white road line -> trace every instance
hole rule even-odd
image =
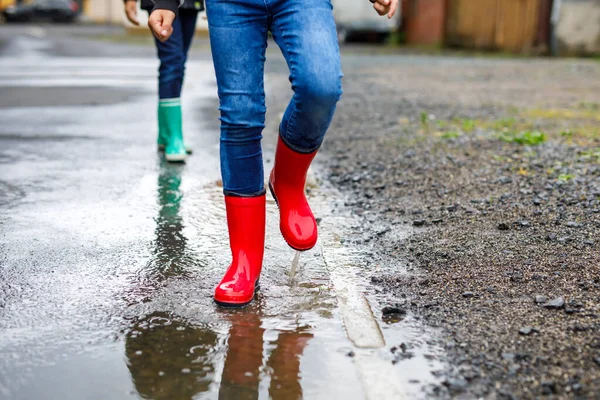
[[[347,255],[344,247],[339,247],[339,241],[332,240],[331,235],[322,235],[321,249],[326,266],[337,297],[346,330],[349,338],[357,348],[377,349],[385,346],[385,340],[368,302],[356,283],[356,273],[355,268],[347,262]],[[323,231],[330,231],[336,228],[325,225]],[[322,236],[331,236],[325,238]],[[322,220],[321,226],[324,225]]]
[[[392,363],[380,355],[386,343],[378,322],[359,282],[359,269],[353,264],[353,260],[357,256],[350,253],[342,243],[344,227],[347,220],[343,217],[336,217],[326,204],[315,202],[315,209],[319,209],[323,216],[319,228],[321,250],[331,282],[337,298],[347,336],[356,348],[354,361],[367,399],[372,400],[403,399],[406,393],[398,376],[398,371]],[[318,196],[324,202],[324,196]]]
[[[142,59],[108,60],[101,60],[90,58],[83,58],[75,61],[71,59],[60,60],[50,59],[41,63],[37,60],[28,59],[24,60],[0,59],[0,87],[73,87],[94,86],[117,87],[145,87],[149,89],[155,89],[159,63],[155,60]],[[202,81],[203,88],[207,82],[214,81],[214,76],[212,63],[204,61],[189,61],[187,67],[189,77],[186,81],[186,86],[195,85]],[[216,90],[212,91],[216,94]]]

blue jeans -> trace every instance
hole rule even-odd
[[[195,33],[196,22],[198,13],[194,10],[180,10],[180,13],[173,23],[173,32],[170,38],[164,44],[155,38],[157,53],[160,60],[159,75],[159,98],[164,99],[179,98],[181,94],[188,51]]]
[[[280,138],[293,150],[303,153],[312,153],[319,148],[332,119],[337,102],[341,95],[341,73],[339,49],[330,0],[206,0],[206,4],[212,52],[217,79],[221,118],[221,169],[224,191],[230,195],[255,195],[264,192],[264,177],[261,142],[265,121],[264,63],[269,30],[282,52],[290,69],[290,80],[294,94],[285,112],[279,128]]]

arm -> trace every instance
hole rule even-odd
[[[128,20],[133,24],[137,26],[139,26],[139,22],[137,18],[137,0],[124,0],[125,4],[125,13]]]
[[[177,16],[178,7],[179,7],[183,4],[185,0],[152,0],[155,4],[153,11],[158,10],[167,10],[172,12],[176,14]]]
[[[395,14],[397,10],[398,6],[399,0],[368,0],[373,3],[373,7],[377,12],[380,16],[387,15],[390,20]]]
[[[148,20],[148,25],[153,33],[161,42],[165,42],[171,35],[173,31],[172,24],[177,15],[178,7],[183,4],[184,0],[152,0],[155,4],[154,8]]]

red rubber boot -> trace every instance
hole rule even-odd
[[[264,195],[253,197],[247,197],[225,196],[227,218],[232,256],[232,262],[220,283],[215,290],[214,300],[218,305],[238,307],[248,304],[253,300],[258,284],[263,262],[265,236],[266,196]]]
[[[274,167],[270,175],[269,186],[271,192],[279,207],[280,213],[280,231],[290,247],[300,251],[310,250],[316,243],[318,235],[316,221],[305,196],[305,187],[307,171],[317,151],[307,154],[298,153],[290,149],[279,137],[275,157]]]

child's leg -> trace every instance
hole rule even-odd
[[[341,74],[339,50],[336,31],[330,0],[275,0],[273,4],[274,14],[272,25],[272,32],[287,61],[290,71],[290,78],[294,94],[285,112],[280,127],[280,135],[275,156],[275,166],[270,176],[269,185],[272,193],[278,203],[280,211],[280,226],[282,234],[290,246],[298,250],[308,250],[317,243],[317,227],[315,218],[307,202],[304,191],[307,171],[320,145],[332,119],[337,102],[341,95]]]
[[[318,149],[333,117],[337,102],[341,95],[341,73],[339,49],[335,23],[333,18],[331,2],[327,0],[274,0],[274,16],[271,30],[276,41],[281,49],[290,69],[290,78],[294,94],[287,108],[280,126],[280,135],[288,146],[299,153],[310,153]]]
[[[173,23],[173,35],[164,43],[155,38],[157,53],[160,60],[159,75],[159,101],[158,114],[159,130],[158,145],[160,149],[165,149],[165,158],[169,161],[179,162],[185,160],[187,153],[183,141],[182,115],[180,99],[184,70],[185,59],[183,30],[181,18],[177,18]]]
[[[160,63],[159,70],[159,99],[172,99],[180,97],[184,70],[185,57],[183,31],[180,17],[173,20],[173,32],[170,38],[164,43],[155,38],[155,42]]]
[[[187,59],[188,53],[192,43],[196,30],[196,25],[198,13],[196,10],[180,10],[178,18],[180,21],[182,32],[183,52],[184,58],[183,62],[184,70],[185,73],[185,66]],[[182,78],[183,79],[183,73]]]
[[[235,0],[227,1],[207,0],[206,5],[210,31],[211,46],[217,79],[221,116],[221,168],[232,257],[232,263],[215,290],[215,301],[221,305],[238,306],[252,301],[261,271],[264,251],[266,203],[265,198],[261,142],[266,110],[264,99],[264,64],[267,41],[268,19],[263,0]]]
[[[264,177],[261,146],[262,133],[265,117],[264,70],[265,52],[267,44],[268,18],[263,0],[229,1],[221,1],[207,0],[206,5],[210,31],[211,47],[217,80],[221,117],[221,171],[225,194],[249,196],[262,193],[264,189]]]

